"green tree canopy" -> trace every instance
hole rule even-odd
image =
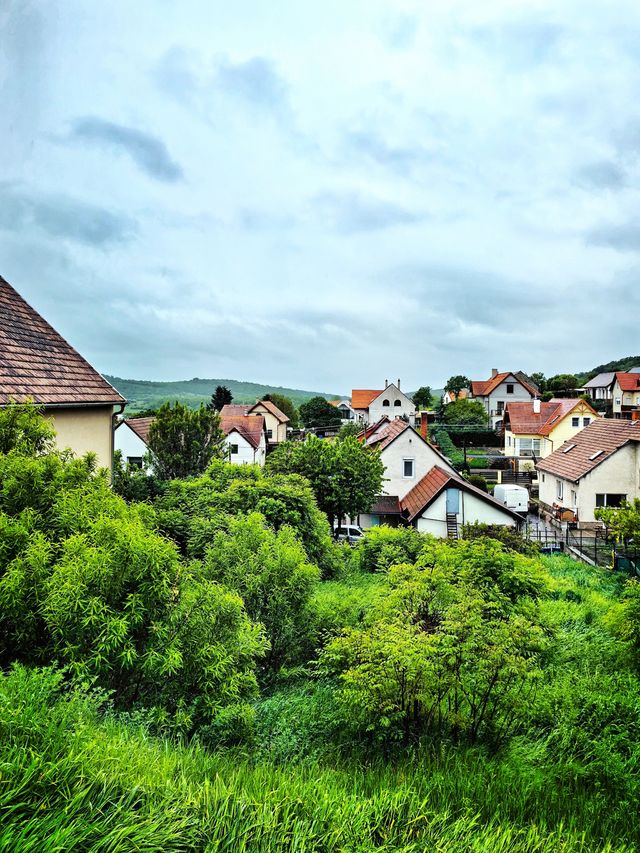
[[[537,386],[540,392],[542,393],[546,390],[547,382],[545,375],[541,372],[536,372],[529,375],[529,377],[533,383]]]
[[[220,425],[219,413],[203,406],[195,411],[177,402],[172,406],[168,402],[160,407],[149,429],[148,445],[154,470],[157,476],[164,480],[194,476],[202,473],[213,458],[222,458],[224,451],[222,443],[224,438]]]
[[[449,378],[445,386],[445,390],[457,394],[463,389],[470,388],[471,384],[469,378],[463,375],[456,375]]]
[[[331,405],[324,397],[317,396],[302,404],[299,409],[301,420],[305,427],[316,427],[339,426],[341,422],[341,417],[340,413],[336,407]]]
[[[29,456],[45,453],[52,451],[55,443],[55,432],[51,423],[42,416],[42,410],[29,401],[28,403],[12,403],[0,409],[0,453],[5,454],[11,451]]]
[[[432,389],[428,386],[422,386],[413,394],[412,400],[419,409],[428,409],[432,404]]]
[[[218,412],[222,409],[224,405],[230,404],[233,400],[233,396],[230,390],[225,386],[218,385],[212,395],[211,400],[208,406],[211,409]]]
[[[560,374],[549,378],[546,382],[546,387],[545,385],[546,391],[561,392],[575,389],[579,384],[575,375],[567,374]]]
[[[309,480],[320,509],[325,512],[331,524],[346,515],[353,518],[371,508],[376,496],[381,492],[384,473],[384,466],[377,451],[362,444],[355,437],[348,437],[341,441],[331,442],[310,435],[305,442],[287,442],[275,450],[267,460],[268,471],[284,473],[289,472],[297,473]]]
[[[443,413],[443,418],[446,424],[453,426],[475,426],[481,429],[486,428],[488,421],[486,409],[480,401],[475,400],[459,399],[445,407]]]

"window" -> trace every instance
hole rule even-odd
[[[231,444],[230,447],[230,451],[231,455],[237,455],[238,453],[238,444]]]
[[[401,405],[401,401],[399,400],[395,400],[394,402],[394,406],[396,407],[400,407]]]
[[[571,423],[572,427],[579,427],[579,417],[572,417]]]
[[[388,399],[384,399],[383,401],[383,405],[384,407],[388,407],[390,406],[390,402]]]
[[[414,478],[414,459],[403,459],[403,478]]]
[[[519,455],[526,456],[540,455],[540,451],[541,439],[521,438],[519,441]]]
[[[546,482],[545,475],[546,474],[542,473],[542,481],[543,483]]]
[[[610,494],[596,494],[596,507],[606,507],[619,508],[626,499],[626,494],[608,493]]]
[[[504,401],[499,400],[501,401],[497,401],[497,414],[501,415],[504,411]]]
[[[577,507],[577,493],[573,490],[571,490],[571,506],[573,507]]]
[[[563,481],[559,480],[556,480],[556,495],[559,500],[563,500]]]
[[[566,447],[562,449],[562,453],[564,454],[568,453],[574,449],[577,445],[573,443],[571,444],[570,444]]]
[[[507,394],[513,394],[514,392],[514,384],[510,384],[507,384],[506,389]]]
[[[509,435],[507,439],[508,443],[509,448],[511,445],[511,436]]]
[[[132,467],[136,468],[141,469],[143,464],[143,460],[142,457],[136,457],[128,456],[127,459],[127,463]]]
[[[590,455],[588,460],[593,461],[599,457],[604,451],[602,449],[595,452],[591,455]]]
[[[267,429],[266,433],[267,439],[271,439],[272,437],[272,429]]]
[[[585,427],[589,425],[591,421],[591,418],[589,417],[584,417],[583,420],[583,426]]]

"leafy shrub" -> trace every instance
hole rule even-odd
[[[478,475],[471,475],[466,478],[469,483],[477,488],[485,492],[488,492],[486,480],[482,476]]]
[[[391,566],[397,563],[414,562],[421,550],[426,538],[413,527],[403,527],[393,528],[382,525],[368,530],[355,550],[355,556],[358,561],[360,570],[364,572],[376,572],[385,571]]]
[[[519,531],[514,528],[501,525],[493,525],[476,522],[472,524],[468,524],[463,527],[463,537],[469,540],[489,538],[499,541],[509,549],[530,556],[535,556],[539,554],[540,550],[539,544],[524,537]],[[469,478],[470,483],[473,478]]]

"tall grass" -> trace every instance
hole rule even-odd
[[[391,766],[380,762],[331,767],[317,762],[279,766],[233,754],[212,754],[196,746],[182,747],[148,737],[143,729],[98,716],[94,699],[62,691],[58,674],[17,669],[0,679],[0,850],[51,853],[58,851],[232,851],[236,853],[368,851],[508,853],[574,851],[632,851],[640,839],[628,812],[595,792],[584,793],[578,784],[555,787],[530,762],[530,772],[522,773],[522,756],[516,751],[496,761],[477,751],[459,751],[449,748],[419,750],[414,758]]]

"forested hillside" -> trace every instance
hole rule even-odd
[[[583,373],[575,374],[581,385],[588,381],[601,372],[624,372],[630,370],[631,368],[640,366],[640,355],[625,357],[603,364]]]

